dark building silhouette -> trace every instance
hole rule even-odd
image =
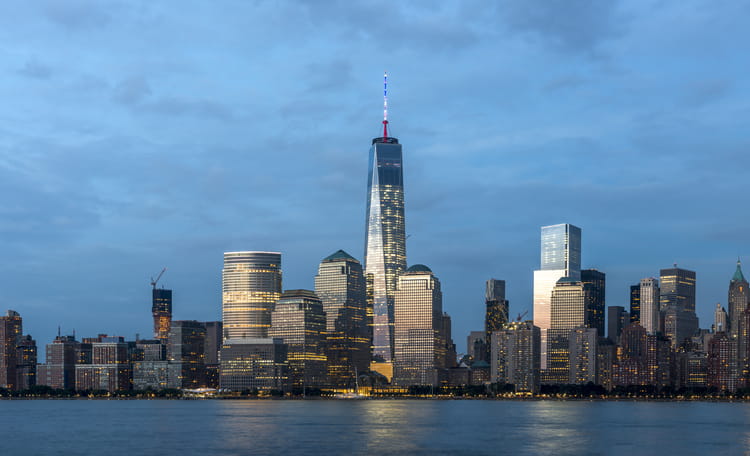
[[[730,335],[737,336],[739,332],[741,318],[748,306],[748,302],[750,299],[750,293],[748,290],[749,285],[742,272],[740,259],[738,259],[735,273],[730,281],[728,293],[728,315],[729,319],[728,323]]]
[[[587,302],[586,315],[586,327],[597,329],[599,336],[603,337],[605,334],[605,296],[606,274],[595,269],[586,269],[581,271],[581,282],[590,286],[590,298]]]
[[[630,285],[630,322],[633,323],[640,322],[640,284]]]
[[[173,321],[168,340],[169,380],[170,387],[192,389],[206,387],[205,354],[206,329],[203,323],[191,320]]]
[[[489,351],[491,336],[493,332],[501,330],[509,321],[509,302],[505,298],[505,280],[489,279],[486,283],[485,302],[486,306],[485,319],[485,341]]]
[[[22,320],[19,314],[9,309],[4,317],[0,317],[0,388],[5,388],[11,390],[18,390],[17,367],[17,348],[21,338],[22,332]]]
[[[607,309],[607,328],[608,326],[607,336],[613,343],[619,343],[620,335],[625,326],[630,325],[630,316],[623,306],[609,306]]]
[[[667,307],[674,306],[680,309],[695,312],[695,300],[696,278],[695,272],[680,268],[676,267],[660,270],[660,305],[659,310],[665,310]]]
[[[166,289],[153,288],[152,293],[152,311],[154,327],[154,338],[161,340],[166,344],[169,334],[172,317],[172,290]]]
[[[36,385],[37,361],[37,350],[36,341],[29,335],[25,335],[20,338],[17,346],[16,355],[16,359],[17,367],[16,372],[17,380],[16,385],[18,390],[24,390],[28,389],[32,386]]]

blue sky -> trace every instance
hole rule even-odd
[[[532,271],[539,267],[539,226],[570,222],[583,228],[583,265],[607,272],[607,305],[628,305],[628,286],[674,263],[697,272],[698,313],[703,327],[711,326],[715,302],[725,303],[736,256],[749,257],[747,189],[750,109],[748,2],[567,0],[482,2],[282,1],[193,2],[75,1],[5,2],[0,9],[0,266],[0,307],[18,310],[40,346],[52,340],[58,327],[85,337],[103,332],[131,337],[151,333],[149,278],[166,265],[163,284],[174,289],[175,319],[219,320],[222,252],[234,250],[277,250],[283,252],[284,288],[312,288],[318,261],[341,247],[361,260],[363,255],[367,154],[371,138],[381,132],[382,72],[388,70],[391,131],[404,144],[408,263],[427,263],[442,281],[445,310],[453,316],[455,341],[462,352],[468,331],[483,328],[483,281],[492,277],[506,280],[512,315],[531,309]]]

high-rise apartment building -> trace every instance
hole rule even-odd
[[[321,260],[315,280],[315,292],[322,302],[326,317],[326,349],[328,380],[330,385],[343,388],[356,386],[356,376],[369,370],[371,341],[371,326],[368,321],[367,308],[367,295],[364,274],[360,263],[341,249]]]
[[[285,290],[276,305],[275,309],[272,313],[272,323],[269,335],[273,338],[280,338],[288,348],[288,362],[290,370],[290,376],[293,387],[297,388],[326,386],[327,380],[325,346],[326,315],[321,301],[312,290]]]
[[[393,383],[400,386],[419,385],[438,385],[439,371],[445,367],[445,345],[443,328],[442,295],[439,281],[428,267],[419,264],[412,266],[399,277],[395,297],[394,320],[395,350]]]
[[[709,343],[707,361],[707,386],[716,388],[720,391],[727,391],[731,392],[735,391],[739,384],[740,376],[737,350],[739,345],[725,332],[715,334]]]
[[[515,321],[509,323],[502,329],[492,333],[491,340],[491,382],[514,384],[516,392],[522,392],[537,393],[540,382],[540,332],[538,327],[534,326],[531,320],[523,322]]]
[[[595,269],[586,269],[581,271],[581,282],[590,286],[590,298],[587,303],[586,312],[586,326],[597,330],[599,336],[603,337],[605,334],[605,311],[606,305],[605,301],[606,275],[602,272]]]
[[[659,330],[659,322],[660,308],[659,300],[660,294],[659,283],[656,278],[645,278],[640,281],[640,323],[646,330],[648,334],[656,334]]]
[[[714,314],[714,332],[728,332],[728,318],[726,310],[720,305],[722,304],[717,302]]]
[[[740,320],[750,300],[750,293],[748,290],[749,285],[742,272],[740,259],[738,259],[735,273],[730,281],[728,293],[728,328],[732,336],[737,336],[740,326]]]
[[[168,342],[169,382],[171,388],[187,388],[192,389],[206,387],[205,349],[206,343],[206,328],[204,323],[190,320],[173,321],[169,336]]]
[[[18,389],[17,380],[17,347],[20,341],[22,334],[22,320],[18,312],[8,310],[5,316],[0,317],[0,388],[4,388],[12,390]]]
[[[569,351],[569,376],[568,383],[573,384],[579,384],[596,383],[597,379],[597,357],[598,337],[596,328],[579,327],[570,331],[568,351]]]
[[[490,279],[486,282],[485,301],[486,306],[485,321],[485,343],[489,346],[492,332],[500,330],[509,322],[509,303],[505,298],[505,280]]]
[[[665,310],[667,307],[672,306],[689,311],[695,312],[695,301],[696,275],[694,271],[679,268],[675,267],[660,270],[660,310]]]
[[[79,344],[73,336],[58,336],[51,343],[46,345],[46,363],[38,366],[37,374],[37,384],[50,386],[55,389],[75,389],[75,367],[77,360],[77,351]]]
[[[166,343],[168,338],[172,319],[172,289],[156,288],[155,285],[152,291],[152,311],[154,331],[154,338],[162,341]]]
[[[222,294],[224,339],[251,338],[266,338],[271,324],[271,313],[281,293],[282,283],[281,254],[277,252],[241,251],[224,253],[224,266],[222,274]]]
[[[551,326],[551,293],[558,280],[563,277],[570,277],[576,280],[580,279],[581,249],[581,229],[568,223],[541,227],[541,253],[540,270],[534,271],[533,316],[534,325],[540,328],[541,338],[541,369],[547,369],[547,331]]]
[[[630,322],[633,323],[640,322],[640,284],[630,286]]]

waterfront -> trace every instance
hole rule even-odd
[[[2,455],[126,455],[178,455],[193,454],[228,455],[261,454],[550,454],[556,455],[605,454],[750,454],[750,403],[682,402],[544,401],[529,402],[452,400],[303,401],[101,400],[11,400],[0,402],[0,438],[3,443]]]

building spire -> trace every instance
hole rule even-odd
[[[384,72],[384,101],[383,122],[382,120],[383,126],[383,137],[386,138],[388,137],[387,127],[388,123],[387,116],[388,111],[387,108],[387,72]]]
[[[734,281],[745,281],[744,275],[743,274],[741,270],[741,262],[739,256],[737,262],[737,267],[734,275],[732,279]]]

